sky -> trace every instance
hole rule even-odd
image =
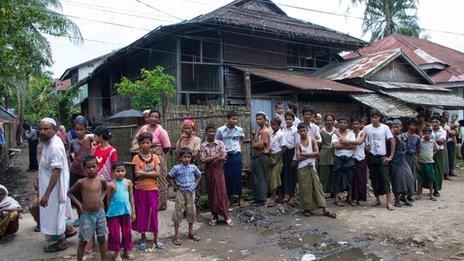
[[[68,38],[62,37],[46,36],[50,43],[52,51],[54,63],[50,70],[55,78],[59,78],[66,69],[123,47],[135,41],[158,26],[172,24],[210,12],[233,1],[230,0],[87,0],[61,0],[62,6],[62,12],[77,24],[85,41],[77,45],[72,43]],[[371,38],[369,34],[362,34],[362,6],[354,7],[350,5],[351,0],[274,0],[276,4],[290,16],[324,26],[367,41]],[[458,21],[461,20],[464,1],[458,0],[420,0],[418,7],[419,24],[422,28],[431,29],[424,32],[429,36],[429,40],[464,52],[464,29]],[[327,14],[310,10],[315,10],[340,14],[341,16]],[[436,31],[443,31],[455,33],[451,34]]]

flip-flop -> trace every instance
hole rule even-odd
[[[289,205],[292,207],[297,207],[297,203],[293,200],[289,200],[288,202],[288,206]]]
[[[198,235],[194,234],[189,234],[188,237],[188,239],[195,241],[200,241],[200,237]]]
[[[334,218],[334,220],[337,216],[337,214],[331,210],[327,210],[322,214],[327,217]]]
[[[138,249],[143,251],[147,249],[147,245],[146,242],[144,242],[140,243],[137,247]]]
[[[172,241],[175,245],[182,245],[182,240],[179,238],[173,238]]]
[[[115,261],[122,261],[122,260],[121,256],[119,256],[112,259]]]
[[[161,249],[159,250],[164,249],[164,244],[163,244],[160,242],[156,243],[153,244],[156,249]]]
[[[232,227],[230,226],[234,226],[234,224],[232,220],[230,219],[232,218],[228,218],[226,221],[227,226]]]
[[[246,203],[245,205],[245,202],[241,201],[240,203],[239,201],[239,207],[241,208],[245,207]]]
[[[395,209],[395,207],[390,204],[387,204],[387,207],[386,207],[388,211],[394,211]]]
[[[276,202],[271,200],[267,202],[266,205],[268,207],[274,207],[276,204]]]
[[[69,233],[65,233],[65,238],[67,239],[72,237],[78,234],[78,231],[77,230],[73,230],[73,232]]]
[[[375,201],[377,202],[373,202],[370,204],[372,207],[376,207],[381,205],[381,202],[379,202]]]
[[[438,200],[434,197],[431,197],[430,200],[432,201],[436,201]]]
[[[305,210],[307,211],[303,211],[303,215],[306,217],[310,217],[312,215],[311,211]]]
[[[123,254],[123,257],[126,259],[130,260],[134,260],[135,258],[135,256],[133,254],[129,253],[125,254]]]
[[[57,244],[59,243],[55,243],[49,246],[47,246],[43,248],[44,252],[48,253],[52,253],[66,250],[67,249],[67,245],[63,247],[61,247]]]
[[[208,222],[208,225],[213,226],[215,226],[218,220],[213,218]]]

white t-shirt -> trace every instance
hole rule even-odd
[[[297,138],[297,136],[299,137],[298,133],[297,132],[297,128],[294,126],[290,127],[292,128],[287,128],[285,125],[284,129],[282,129],[283,136],[285,137],[286,143],[286,147],[289,149],[293,149],[295,146]]]
[[[445,130],[441,127],[440,128],[438,131],[434,131],[432,128],[431,139],[437,142],[437,144],[438,144],[438,140],[443,139],[446,141],[447,135]],[[442,145],[438,145],[438,149],[439,150],[443,150],[445,147],[443,143]]]
[[[360,161],[365,159],[365,142],[363,142],[355,147],[354,150],[353,156],[356,160]],[[355,138],[359,138],[359,136],[364,132],[362,131],[361,131],[357,134],[359,135]]]
[[[388,126],[384,124],[380,124],[380,126],[376,128],[371,124],[369,124],[362,129],[366,133],[367,137],[367,142],[370,146],[370,152],[374,155],[381,156],[385,156],[386,154],[386,141],[392,138],[393,138],[393,136]]]
[[[282,149],[282,147],[286,146],[286,140],[282,131],[278,130],[280,131],[274,132],[276,133],[271,134],[270,141],[270,152],[271,154],[275,154],[279,153]]]
[[[335,156],[339,156],[337,157],[343,156],[352,157],[354,152],[354,150],[352,149],[336,149],[335,147],[334,152]],[[345,138],[346,140],[351,141],[355,141],[356,139],[354,132],[350,131],[349,131]],[[340,139],[338,135],[332,135],[332,139],[331,143],[332,145],[335,143],[339,142]]]
[[[314,158],[308,158],[306,159],[298,162],[298,169],[300,169],[307,166],[307,165],[311,164],[315,170],[315,163],[316,159]],[[309,141],[309,145],[306,147],[304,147],[300,142],[300,148],[301,152],[310,153],[314,152],[313,151],[312,142],[311,138]],[[295,158],[296,156],[296,151],[295,153]]]

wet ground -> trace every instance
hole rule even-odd
[[[231,215],[236,225],[229,228],[222,222],[213,227],[202,223],[197,223],[195,232],[203,238],[199,243],[186,239],[186,223],[182,226],[181,231],[184,235],[184,242],[182,246],[176,246],[172,243],[173,229],[170,219],[173,209],[173,202],[169,204],[168,210],[159,213],[160,236],[165,245],[165,250],[150,249],[144,252],[135,250],[136,259],[160,260],[327,260],[464,260],[464,254],[464,171],[459,169],[461,176],[450,182],[446,181],[442,196],[436,203],[425,198],[416,202],[414,207],[403,207],[389,213],[385,207],[373,208],[369,206],[359,207],[335,207],[328,203],[338,214],[338,219],[327,218],[317,213],[310,217],[304,217],[298,210],[287,205],[277,205],[273,208],[251,205],[242,208],[234,207]],[[74,260],[77,242],[77,238],[72,238],[66,251],[50,255],[42,252],[41,248],[46,244],[41,234],[32,232],[34,225],[29,213],[20,221],[21,229],[13,239],[0,245],[0,256],[16,256],[15,260]],[[22,204],[29,204],[27,186],[31,187],[33,174],[24,172],[24,158],[16,158],[20,160],[11,165],[18,170],[13,175],[20,178],[1,178],[5,181],[10,182]],[[94,254],[86,257],[87,260],[98,260]],[[139,240],[139,235],[133,233],[134,242]],[[211,216],[205,211],[203,215],[206,220]]]

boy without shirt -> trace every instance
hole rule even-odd
[[[105,212],[103,208],[103,200],[108,188],[106,181],[96,177],[97,164],[97,160],[95,156],[89,155],[83,159],[83,163],[87,176],[84,178],[80,179],[69,189],[68,194],[70,198],[76,205],[79,209],[81,213],[80,219],[79,236],[80,237],[77,254],[77,259],[82,261],[85,246],[89,240],[93,239],[94,234],[97,235],[101,256],[101,260],[106,260],[106,254],[107,248],[106,235],[108,232]],[[82,202],[77,199],[72,192],[80,190],[82,195]]]

